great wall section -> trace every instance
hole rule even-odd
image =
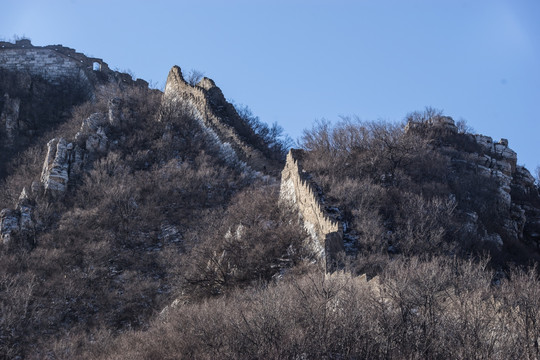
[[[194,108],[201,119],[203,125],[215,132],[221,142],[229,143],[235,151],[238,157],[254,169],[259,171],[268,170],[267,167],[276,167],[260,151],[251,146],[239,135],[238,131],[242,132],[247,125],[240,117],[232,104],[228,103],[220,90],[210,78],[203,78],[197,85],[191,85],[183,78],[181,70],[178,66],[174,66],[169,73],[165,90],[165,101],[181,101],[188,104]],[[343,241],[343,227],[340,222],[331,218],[325,210],[315,186],[303,171],[301,165],[302,150],[289,150],[281,175],[280,197],[282,201],[293,206],[298,213],[303,224],[310,236],[309,246],[317,256],[318,260],[325,264],[327,269],[332,268],[333,264],[344,250]]]
[[[255,148],[246,142],[243,137],[253,135],[253,131],[238,114],[233,105],[227,102],[220,88],[216,86],[213,80],[205,77],[196,85],[191,85],[183,78],[181,70],[178,66],[174,66],[170,71],[167,80],[164,95],[166,101],[182,101],[192,106],[195,110],[203,125],[213,131],[219,138],[222,143],[228,143],[232,147],[239,158],[255,170],[260,171],[270,170],[278,166],[265,157],[261,151]]]
[[[308,245],[325,265],[327,270],[332,269],[339,258],[340,254],[344,252],[343,237],[343,225],[338,221],[331,218],[325,210],[315,185],[309,178],[308,174],[303,171],[301,164],[303,152],[302,150],[291,149],[287,156],[286,163],[282,172],[281,178],[280,199],[283,203],[290,205],[297,210],[303,224],[310,236],[310,244]]]
[[[36,76],[40,76],[53,83],[70,78],[89,83],[94,83],[99,80],[111,81],[115,80],[120,84],[135,84],[139,86],[148,87],[148,83],[141,79],[132,79],[131,75],[111,70],[108,65],[102,59],[89,57],[70,48],[59,45],[37,46],[32,45],[31,41],[27,39],[23,39],[15,42],[15,43],[0,41],[0,69],[21,72]]]
[[[190,106],[203,125],[215,134],[221,143],[230,145],[239,159],[254,170],[278,175],[282,165],[270,160],[259,150],[249,144],[244,137],[253,131],[239,115],[233,105],[227,102],[220,88],[210,78],[203,78],[198,84],[192,85],[186,82],[179,67],[175,65],[169,73],[164,94],[164,101],[179,101],[183,104]],[[40,76],[52,83],[57,83],[67,78],[73,78],[93,85],[100,80],[123,83],[128,85],[149,86],[144,80],[133,80],[130,75],[110,70],[108,64],[101,59],[87,56],[72,49],[59,45],[35,46],[28,40],[20,40],[15,43],[0,42],[0,69],[25,73],[35,76]],[[331,263],[344,251],[343,240],[343,225],[329,215],[325,210],[316,186],[302,169],[301,163],[302,151],[293,149],[289,153],[282,171],[280,195],[281,201],[293,206],[298,213],[301,221],[310,236],[308,246],[312,249],[321,263],[325,264],[327,269],[331,267]],[[9,227],[7,216],[14,211],[5,209],[2,224],[2,237],[5,242],[14,231],[14,224],[21,219],[14,219]],[[51,164],[46,160],[43,168],[50,172]],[[65,175],[65,185],[60,192],[64,192],[68,181]],[[24,202],[27,195],[22,197]]]

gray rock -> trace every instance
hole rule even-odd
[[[502,239],[500,235],[496,233],[492,233],[494,234],[488,234],[483,237],[483,241],[490,242],[491,242],[496,245],[499,249],[502,248],[503,244],[503,243]]]
[[[102,127],[99,127],[95,133],[88,136],[86,142],[85,147],[87,151],[92,152],[98,152],[102,153],[106,152],[108,145],[108,139]]]
[[[31,185],[31,192],[33,197],[37,197],[41,195],[42,195],[43,189],[43,184],[39,181],[33,181]]]
[[[122,107],[123,103],[122,99],[118,98],[114,98],[109,100],[108,105],[109,108],[108,115],[109,124],[115,127],[120,127],[124,121],[124,117],[122,111]]]
[[[41,176],[41,181],[45,193],[53,194],[57,194],[65,192],[69,184],[82,172],[87,153],[103,153],[107,151],[109,142],[103,127],[107,124],[107,120],[103,114],[99,113],[94,113],[84,120],[79,131],[76,135],[74,143],[69,143],[64,139],[52,139],[47,145],[48,149]]]
[[[25,187],[21,193],[18,200],[17,209],[20,215],[19,225],[20,224],[21,231],[29,231],[33,229],[34,223],[32,219],[32,215],[33,209],[32,202],[27,191]]]
[[[509,175],[515,171],[517,163],[517,153],[508,147],[508,139],[501,139],[499,142],[495,143],[491,137],[477,134],[473,136],[476,142],[481,146],[482,150],[488,154],[491,154],[501,159],[495,162],[495,164],[490,167],[499,167],[505,171]]]
[[[83,169],[84,161],[85,157],[85,153],[83,149],[77,145],[75,145],[70,153],[69,163],[69,174],[68,172],[70,182],[71,184],[71,180],[75,179],[77,175],[81,173]]]
[[[67,188],[69,178],[68,174],[69,166],[68,145],[65,139],[62,138],[58,139],[55,138],[48,142],[47,147],[47,155],[42,170],[41,179],[45,192],[53,194],[65,192]]]
[[[458,131],[454,121],[451,117],[447,116],[435,116],[428,121],[429,124],[434,126],[443,128],[451,132],[453,132],[457,133]]]
[[[491,137],[479,134],[475,134],[477,135],[473,135],[476,141],[484,150],[484,151],[491,152],[493,151],[493,140]]]
[[[12,241],[14,236],[18,233],[20,229],[19,224],[19,218],[17,213],[15,210],[7,209],[3,209],[0,213],[0,236],[2,240],[3,244],[8,244]]]
[[[20,99],[16,98],[10,98],[8,94],[4,94],[4,104],[0,118],[0,122],[5,126],[5,130],[7,135],[8,141],[12,142],[17,135],[19,130],[19,121]]]
[[[18,238],[28,239],[28,236],[33,232],[35,224],[32,217],[33,209],[32,202],[29,197],[25,187],[20,196],[15,210],[9,209],[3,209],[0,213],[0,236],[2,243],[8,245]]]
[[[98,129],[106,124],[106,120],[103,114],[99,113],[92,113],[88,118],[84,120],[81,126],[80,132],[84,134],[89,134],[97,132]]]

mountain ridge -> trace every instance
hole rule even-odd
[[[487,136],[467,133],[450,117],[429,108],[409,115],[404,123],[364,122],[348,119],[332,125],[321,121],[305,131],[297,149],[271,149],[264,132],[259,134],[248,117],[228,102],[213,80],[204,77],[196,84],[187,83],[179,66],[171,67],[164,92],[149,89],[146,83],[109,70],[103,61],[57,45],[36,48],[23,39],[15,44],[0,43],[0,59],[13,58],[0,64],[0,91],[6,93],[0,104],[0,137],[4,170],[0,177],[0,302],[7,315],[0,320],[0,356],[7,358],[221,358],[368,358],[439,357],[474,358],[476,353],[514,357],[534,354],[536,324],[527,323],[536,313],[540,283],[535,266],[540,259],[540,194],[533,175],[517,163],[517,155],[503,138],[497,142]],[[469,326],[471,314],[494,325],[474,333]],[[77,71],[53,71],[45,77],[48,68],[64,67]],[[451,339],[463,334],[461,346]]]

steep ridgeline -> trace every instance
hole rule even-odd
[[[291,149],[287,156],[286,164],[282,172],[280,194],[280,200],[286,204],[293,206],[297,210],[306,230],[310,235],[310,241],[309,246],[326,265],[328,270],[333,268],[336,260],[338,260],[340,253],[344,252],[343,237],[343,227],[340,222],[330,217],[324,209],[323,201],[315,184],[310,180],[310,176],[302,170],[301,162],[303,151],[299,150]]]
[[[451,118],[446,116],[438,116],[427,122],[420,122],[410,121],[404,130],[428,138],[444,153],[449,154],[454,175],[458,177],[468,173],[473,173],[494,181],[498,187],[495,196],[496,212],[499,223],[492,233],[484,231],[482,238],[486,241],[490,241],[501,248],[505,239],[515,241],[523,241],[530,244],[540,245],[540,199],[534,178],[526,168],[517,164],[517,153],[509,148],[507,139],[502,139],[496,143],[491,137],[477,134],[460,133]],[[462,219],[465,227],[476,233],[482,228],[478,214],[472,210],[463,214]]]
[[[140,86],[147,87],[148,83],[140,78],[134,81],[130,75],[110,70],[108,64],[101,59],[97,58],[89,57],[70,48],[59,45],[50,45],[42,47],[32,45],[29,39],[19,40],[14,43],[0,41],[0,68],[7,70],[25,73],[36,76],[40,76],[53,83],[56,83],[67,78],[71,78],[91,84],[95,84],[99,81],[110,81],[115,80],[119,83],[131,85],[135,84]]]
[[[178,66],[174,66],[170,71],[167,79],[164,100],[172,102],[179,101],[189,104],[195,111],[196,116],[202,125],[215,134],[223,144],[230,145],[240,160],[244,162],[254,170],[268,172],[277,169],[278,165],[264,156],[262,152],[250,144],[250,139],[256,138],[253,130],[238,114],[233,105],[227,102],[220,88],[216,86],[213,80],[205,77],[196,85],[192,86],[184,80],[181,70]]]

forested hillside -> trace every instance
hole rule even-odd
[[[0,357],[27,359],[274,359],[531,358],[540,358],[540,284],[538,276],[540,229],[540,199],[538,182],[518,161],[507,140],[493,141],[431,108],[407,115],[401,123],[367,122],[349,118],[336,123],[317,121],[298,141],[298,149],[286,156],[291,143],[277,125],[268,126],[245,108],[235,108],[210,78],[185,79],[179,67],[172,67],[165,92],[149,89],[145,81],[126,81],[126,74],[82,68],[85,78],[62,77],[54,81],[35,72],[0,68],[0,174]],[[331,223],[332,237],[313,221]],[[298,181],[283,184],[281,170]]]

